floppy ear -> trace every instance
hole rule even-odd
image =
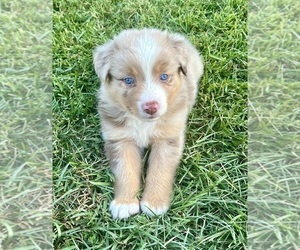
[[[188,72],[187,73],[188,54],[188,50],[189,46],[191,46],[189,42],[185,39],[185,37],[177,33],[173,34],[170,34],[169,37],[170,40],[177,53],[179,60],[179,66],[178,70],[180,71],[186,76]]]
[[[111,57],[113,53],[114,49],[114,43],[112,40],[107,43],[103,45],[99,46],[94,50],[93,57],[93,62],[95,70],[102,83],[106,82],[108,80],[108,76],[109,70],[111,66]]]

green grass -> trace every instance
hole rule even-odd
[[[5,0],[0,2],[0,53],[1,57],[0,64],[0,164],[0,249],[50,249],[52,244],[51,231],[51,197],[52,184],[51,159],[51,87],[51,8],[49,4],[34,0],[23,2],[15,0],[11,1]]]
[[[56,249],[232,249],[245,249],[247,213],[246,205],[247,185],[247,167],[246,160],[247,138],[247,70],[246,65],[247,45],[246,36],[247,2],[243,0],[217,1],[198,1],[194,0],[182,1],[87,1],[62,1],[54,0],[53,79],[53,153],[54,209],[53,213],[54,227],[54,245]],[[190,116],[185,151],[177,174],[171,208],[165,216],[150,218],[143,214],[135,216],[126,221],[113,221],[109,213],[108,208],[113,196],[113,177],[103,151],[103,143],[99,131],[100,126],[96,108],[96,92],[99,87],[99,82],[93,69],[92,60],[92,51],[96,46],[105,42],[125,28],[155,27],[185,34],[202,53],[205,63],[205,73],[200,85],[197,103]]]
[[[249,153],[248,226],[248,249],[271,249],[278,250],[285,249],[289,250],[299,249],[300,245],[299,229],[300,223],[299,185],[300,181],[300,149],[299,145],[300,137],[299,131],[300,127],[300,112],[299,108],[300,92],[299,67],[300,57],[299,23],[300,2],[288,0],[280,1],[269,0],[262,2],[250,4],[249,27],[249,69],[248,73],[249,85]]]

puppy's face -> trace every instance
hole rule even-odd
[[[181,87],[183,74],[185,74],[184,65],[184,54],[182,50],[175,48],[183,37],[172,37],[165,32],[154,30],[150,32],[131,30],[123,32],[112,41],[104,45],[97,48],[94,55],[94,62],[96,71],[107,91],[111,99],[123,110],[143,119],[154,120],[158,119],[167,112],[168,106],[177,95]]]

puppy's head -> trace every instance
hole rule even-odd
[[[94,53],[94,64],[95,70],[101,81],[110,99],[114,101],[121,109],[143,119],[156,120],[165,114],[173,99],[177,96],[182,84],[182,79],[187,73],[187,46],[188,42],[181,35],[168,33],[153,29],[145,29],[143,30],[127,30],[122,32],[112,40],[96,49]]]

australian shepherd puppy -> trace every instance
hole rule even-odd
[[[195,101],[197,93],[197,83],[203,73],[203,63],[196,49],[181,35],[155,29],[144,29],[140,30],[132,29],[122,32],[112,40],[103,45],[96,48],[93,59],[95,70],[102,83],[98,94],[99,100],[98,108],[101,120],[102,133],[105,143],[105,150],[110,166],[115,177],[114,198],[110,205],[110,210],[113,218],[118,219],[126,218],[141,211],[149,215],[162,215],[169,209],[173,182],[177,166],[181,159],[184,143],[186,123],[188,114]],[[148,167],[145,185],[140,202],[137,195],[141,188],[142,155],[143,149],[150,146],[151,148],[148,163]]]

